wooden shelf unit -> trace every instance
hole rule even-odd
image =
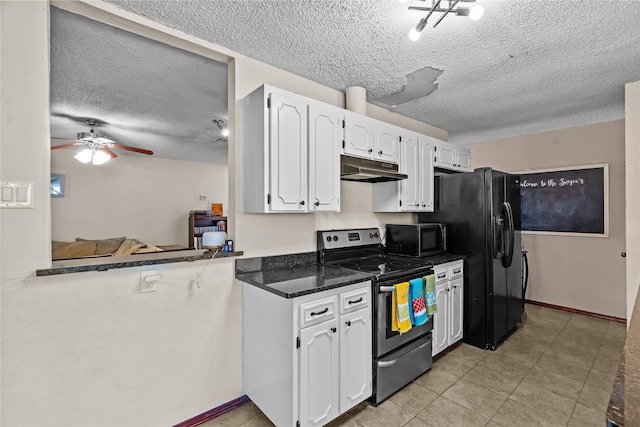
[[[201,227],[215,227],[219,221],[227,222],[227,217],[223,216],[190,215],[189,214],[188,228],[189,240],[188,247],[191,248],[200,249],[201,245],[196,247],[195,240],[197,238],[201,238],[204,231],[195,231]]]

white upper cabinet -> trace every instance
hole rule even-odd
[[[379,160],[397,164],[399,160],[399,155],[400,147],[399,143],[400,135],[400,128],[376,121],[374,123],[374,137],[373,158]]]
[[[309,107],[309,201],[309,211],[339,211],[340,207],[339,201],[340,195],[340,154],[343,131],[342,127],[343,117],[341,109],[327,105],[312,103]]]
[[[342,110],[292,93],[264,85],[245,97],[243,103],[243,211],[248,212],[294,212],[339,211],[340,174],[339,167],[342,136]]]
[[[471,161],[470,149],[463,147],[459,147],[444,141],[438,141],[436,149],[436,161],[435,166],[446,169],[464,171],[469,170]]]
[[[374,139],[373,120],[367,117],[347,111],[345,111],[344,146],[344,154],[367,158],[372,158],[373,154],[373,143]]]
[[[352,112],[345,111],[344,146],[343,153],[357,157],[368,158],[397,164],[399,162],[400,148],[399,141],[401,129],[392,125]]]
[[[293,211],[306,210],[308,191],[307,178],[308,174],[307,161],[307,103],[301,100],[275,93],[270,93],[270,133],[271,153],[269,161],[270,177],[271,211]]]
[[[422,135],[419,139],[417,159],[419,172],[418,201],[419,211],[434,212],[434,157],[436,140]]]
[[[430,137],[412,132],[402,130],[400,137],[400,172],[405,174],[409,177],[404,180],[371,184],[373,188],[373,211],[378,212],[428,212],[434,210],[434,151],[436,140]]]

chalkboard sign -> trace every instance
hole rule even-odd
[[[522,220],[521,224],[523,232],[550,233],[566,233],[604,237],[608,236],[608,164],[601,164],[570,168],[521,172],[520,176]]]

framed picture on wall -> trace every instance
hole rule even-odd
[[[608,164],[590,165],[520,172],[522,227],[522,233],[553,234],[598,237],[609,237],[609,203]]]

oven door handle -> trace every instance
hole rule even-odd
[[[395,286],[380,286],[379,288],[380,292],[393,292],[396,290]]]
[[[397,363],[400,358],[398,358],[388,361],[381,361],[377,363],[377,366],[381,368],[388,367],[393,365]],[[412,352],[423,348],[431,344],[431,339],[423,344],[416,348],[412,350]]]

